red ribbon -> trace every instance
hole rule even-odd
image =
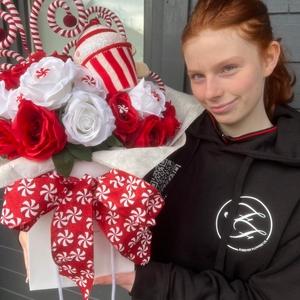
[[[110,172],[96,179],[90,176],[86,175],[80,179],[73,177],[66,178],[60,175],[49,173],[34,179],[25,179],[17,181],[5,189],[5,199],[2,212],[1,223],[12,229],[28,231],[42,215],[54,210],[51,226],[51,249],[54,262],[59,266],[59,274],[71,279],[79,286],[85,300],[87,300],[94,280],[93,245],[93,220],[94,218],[110,242],[122,255],[137,264],[144,265],[149,261],[152,234],[148,227],[156,224],[155,219],[165,203],[158,191],[146,182],[134,176],[119,170],[111,170]]]

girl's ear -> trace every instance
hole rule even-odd
[[[276,66],[277,65],[280,53],[281,50],[280,45],[277,41],[273,41],[269,46],[264,56],[264,77],[267,77],[271,75]]]

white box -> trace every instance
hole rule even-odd
[[[46,215],[42,216],[34,226],[29,230],[29,278],[30,290],[38,290],[54,288],[58,287],[56,272],[56,266],[53,261],[51,253],[50,232],[51,223],[53,212],[51,211]],[[112,274],[111,266],[110,243],[101,230],[97,223],[95,220],[93,225],[94,231],[94,264],[95,278],[101,276]],[[71,174],[73,176],[80,178],[85,174],[89,174],[95,178],[106,173],[111,169],[95,162],[76,162]],[[115,273],[127,273],[134,270],[134,263],[125,258],[114,249]],[[61,282],[63,287],[67,287],[76,286],[76,284],[71,280],[61,275]]]

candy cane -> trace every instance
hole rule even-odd
[[[3,11],[0,11],[0,18],[5,20],[9,25],[9,32],[5,40],[1,42],[0,43],[0,49],[4,49],[7,48],[12,45],[16,38],[17,34],[17,28],[11,16],[7,13]]]
[[[104,14],[105,13],[98,13],[96,16],[97,19],[102,18],[100,19],[105,19],[106,21],[105,27],[106,25],[106,27],[111,28],[112,24],[112,20],[110,16],[109,18],[109,16]]]
[[[157,74],[152,71],[151,70],[149,76],[156,80],[161,91],[165,94],[165,86],[162,80]]]
[[[28,55],[29,57],[30,55],[30,53],[29,53],[27,44],[26,39],[25,31],[21,21],[21,19],[17,10],[15,6],[11,1],[7,0],[0,0],[7,8],[11,14],[11,16],[15,24],[15,25],[18,29],[19,30],[23,45]]]
[[[71,48],[75,47],[77,43],[77,40],[72,40],[74,41],[70,41],[64,48],[62,53],[66,55],[68,55]]]
[[[0,75],[1,74],[5,71],[11,70],[14,66],[13,64],[4,63],[0,65],[0,73],[1,71]]]
[[[103,15],[106,15],[112,18],[116,24],[118,28],[120,34],[124,37],[125,41],[127,41],[127,39],[124,27],[119,18],[110,10],[106,8],[102,7],[97,7],[93,6],[95,7],[91,7],[86,11],[87,15],[89,15],[96,12],[99,13],[103,13]]]
[[[81,1],[77,0],[73,0],[77,6],[79,19],[76,28],[72,30],[66,30],[61,28],[56,22],[56,11],[58,7],[65,9],[67,15],[72,16],[69,6],[64,2],[62,1],[56,1],[52,3],[48,9],[48,15],[47,13],[48,22],[50,27],[53,31],[61,36],[69,38],[71,38],[75,37],[81,33],[84,27],[87,22],[87,18],[86,16],[85,9]]]
[[[20,55],[20,54],[15,52],[11,50],[0,50],[0,57],[8,57],[13,58],[19,62],[20,64],[26,62],[25,58]]]
[[[97,19],[101,18],[106,20],[106,22],[105,26],[109,28],[112,26],[112,18],[106,14],[105,14],[102,12],[101,12],[97,14],[95,18]],[[87,17],[88,17],[92,14],[96,12],[98,7],[91,7],[86,10]]]
[[[38,17],[41,7],[45,0],[35,0],[35,1],[32,7],[30,18],[30,27],[32,35],[33,40],[37,51],[41,51],[43,50],[41,41],[38,30]],[[73,0],[76,6],[78,11],[79,21],[77,27],[73,30],[78,29],[80,32],[79,28],[83,27],[87,20],[82,2],[79,0]]]
[[[34,42],[35,47],[37,51],[43,51],[42,45],[39,34],[38,29],[38,15],[40,11],[42,5],[45,0],[36,0],[33,4],[31,11],[30,18],[30,27],[32,38]]]
[[[52,28],[53,30],[53,27],[57,26],[56,21],[56,12],[57,8],[61,8],[64,9],[67,15],[72,15],[69,7],[66,2],[60,1],[56,1],[52,3],[51,3],[48,9],[47,19],[48,19],[49,24]],[[51,25],[50,23],[51,21]]]

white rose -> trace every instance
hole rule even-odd
[[[150,115],[155,115],[162,118],[162,112],[165,111],[165,95],[161,92],[159,88],[149,81],[145,81],[143,78],[136,87],[133,88],[129,93],[133,107],[137,110],[141,119],[143,119]]]
[[[9,119],[9,116],[7,110],[7,108],[8,92],[5,88],[5,83],[6,82],[2,81],[0,83],[0,116],[4,118]]]
[[[51,110],[59,108],[69,99],[72,89],[72,85],[75,74],[75,65],[69,58],[66,63],[60,59],[52,57],[46,57],[36,63],[33,63],[21,77],[20,80],[20,92],[28,99],[32,100],[36,105],[45,107]]]
[[[17,114],[18,110],[18,107],[22,100],[25,99],[22,93],[20,93],[20,88],[17,89],[8,91],[8,98],[6,106],[7,106],[7,112],[10,118],[13,120]],[[26,99],[29,100],[31,99]]]
[[[116,127],[114,124],[115,122],[115,118],[110,108],[105,100],[94,94],[78,90],[72,94],[64,113],[62,120],[65,127],[65,130],[68,137],[67,141],[73,144],[82,144],[87,147],[99,145],[108,138]]]
[[[93,93],[99,96],[104,99],[106,98],[107,93],[104,87],[104,85],[100,78],[97,77],[92,74],[88,69],[81,65],[75,65],[75,70],[74,87],[78,87],[82,90],[88,92]]]

